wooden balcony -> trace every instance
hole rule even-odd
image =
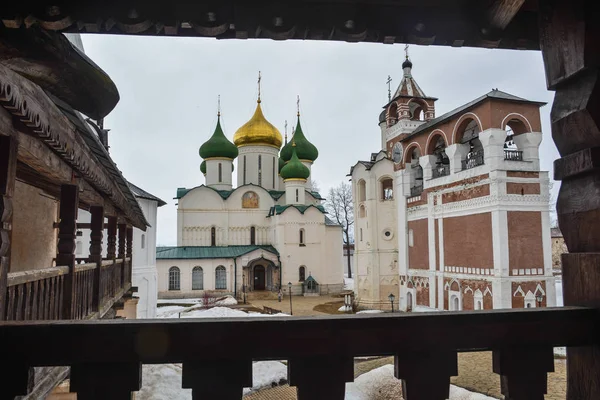
[[[4,316],[6,321],[57,320],[65,319],[64,306],[71,310],[72,320],[101,318],[125,293],[131,289],[131,258],[124,259],[104,260],[99,265],[95,262],[75,265],[73,276],[69,275],[69,266],[61,266],[22,272],[9,273],[7,281],[7,294],[5,304]],[[69,294],[65,293],[70,285],[73,291],[72,299],[67,305],[64,299],[69,298]],[[96,287],[99,291],[96,297],[94,291]],[[99,267],[101,273],[95,274]]]
[[[5,397],[26,393],[27,369],[33,366],[71,366],[71,390],[78,393],[78,399],[129,399],[141,386],[141,364],[183,363],[182,387],[193,389],[193,399],[242,399],[242,387],[252,386],[252,360],[288,360],[289,383],[298,388],[298,399],[344,399],[344,384],[353,380],[353,358],[358,356],[395,355],[395,376],[403,380],[405,400],[442,400],[448,397],[450,377],[457,375],[457,352],[493,350],[493,371],[499,375],[506,399],[542,399],[546,389],[546,375],[554,369],[553,346],[593,346],[599,341],[599,310],[589,308],[567,307],[551,309],[506,310],[412,314],[395,313],[346,316],[212,319],[68,321],[44,322],[6,322],[0,326],[0,340],[11,345],[2,347],[0,354],[4,363],[12,368],[6,379]],[[252,341],[240,340],[241,336]]]

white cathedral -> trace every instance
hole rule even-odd
[[[240,299],[243,292],[289,292],[290,283],[292,295],[307,295],[335,293],[343,290],[342,228],[327,217],[320,194],[311,190],[311,168],[318,156],[318,150],[304,135],[300,122],[300,112],[292,139],[284,144],[281,133],[263,115],[259,93],[255,112],[249,121],[237,130],[231,143],[226,137],[220,124],[220,113],[213,135],[200,147],[199,154],[203,160],[200,169],[205,179],[205,184],[192,188],[178,188],[177,247],[157,247],[158,293],[160,298],[197,297],[207,292],[230,293]],[[233,172],[237,172],[238,188],[232,187]]]

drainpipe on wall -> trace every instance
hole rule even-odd
[[[237,265],[236,258],[232,259],[234,260],[234,297],[237,301]]]
[[[277,257],[280,270],[280,274],[279,285],[281,291],[282,289],[282,266],[280,256],[278,255]]]

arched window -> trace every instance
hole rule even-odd
[[[226,270],[224,266],[218,266],[215,271],[215,289],[218,290],[226,290],[227,288]]]
[[[262,186],[262,159],[261,155],[258,155],[258,185],[261,186]]]
[[[174,266],[169,269],[169,290],[180,290],[180,270],[179,268]]]
[[[484,153],[483,146],[479,138],[480,129],[479,125],[475,119],[467,119],[462,122],[457,132],[457,140],[460,144],[469,146],[469,150],[464,160],[462,160],[462,170],[473,168],[484,164]]]
[[[409,105],[410,119],[413,120],[420,121],[424,121],[425,111],[427,109],[427,105],[426,103],[422,103],[417,100],[411,100],[408,105]]]
[[[366,216],[366,209],[364,205],[360,205],[359,210],[359,217],[361,218],[365,218]]]
[[[216,246],[216,229],[215,227],[211,227],[211,246]]]
[[[192,290],[203,290],[203,271],[202,267],[198,266],[197,266],[193,268],[192,273]]]
[[[382,201],[393,200],[393,179],[389,178],[384,178],[386,179],[381,180],[381,199]]]
[[[218,163],[218,182],[221,183],[222,181],[222,163]]]
[[[246,176],[247,166],[246,161],[246,157],[244,154],[243,161],[243,183],[245,186],[246,182]]]
[[[459,311],[460,309],[460,305],[458,296],[454,295],[451,300],[452,308],[453,311]]]
[[[527,132],[527,129],[524,123],[518,120],[512,120],[507,123],[505,129],[506,133],[506,137],[504,145],[504,159],[508,161],[523,161],[522,151],[520,151],[514,139],[515,136],[521,133]]]
[[[418,196],[422,193],[423,189],[423,169],[420,165],[420,157],[421,155],[418,147],[414,147],[410,153],[410,166],[411,196]]]
[[[392,103],[388,109],[387,126],[391,126],[396,124],[398,120],[398,108],[396,102]]]
[[[300,190],[296,189],[296,202],[299,202],[299,191]]]
[[[250,229],[250,243],[251,245],[255,245],[256,243],[256,230],[254,226],[253,225]]]
[[[142,234],[141,237],[141,248],[144,249],[146,244],[146,239],[145,234]]]
[[[363,231],[361,227],[360,229],[360,240],[362,243],[363,239]]]
[[[411,311],[413,308],[413,297],[411,292],[407,292],[407,311]]]
[[[301,282],[305,281],[306,277],[306,267],[304,266],[300,266],[299,269],[299,281]]]
[[[449,159],[445,152],[446,144],[444,139],[442,135],[438,135],[432,139],[429,146],[428,153],[436,156],[435,166],[433,168],[432,178],[436,178],[449,175],[450,173],[449,163]]]
[[[300,246],[305,246],[305,231],[304,229],[300,229],[299,232],[299,242]]]
[[[358,183],[357,187],[358,189],[358,201],[361,202],[365,201],[366,199],[366,183],[365,181],[361,179]]]

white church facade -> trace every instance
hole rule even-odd
[[[550,235],[549,173],[540,170],[539,149],[542,137],[539,109],[544,103],[526,100],[496,89],[439,117],[435,115],[435,98],[426,96],[412,76],[412,63],[407,57],[403,64],[403,79],[380,116],[381,150],[351,167],[355,216],[355,295],[360,308],[390,308],[389,294],[395,295],[396,308],[407,311],[419,306],[448,310],[463,310],[552,306],[556,303]]]
[[[308,141],[301,128],[300,115],[292,139],[283,144],[282,135],[262,114],[260,95],[252,119],[236,131],[232,143],[226,137],[221,126],[220,115],[213,135],[200,147],[201,171],[205,179],[205,184],[192,188],[177,188],[177,246],[157,248],[158,292],[160,298],[199,297],[207,293],[229,294],[241,299],[243,292],[287,292],[290,283],[293,295],[338,293],[343,289],[342,229],[327,217],[319,194],[311,190],[311,166],[318,156],[317,148]],[[233,188],[232,177],[235,170],[238,186]],[[310,275],[319,285],[308,284]]]

